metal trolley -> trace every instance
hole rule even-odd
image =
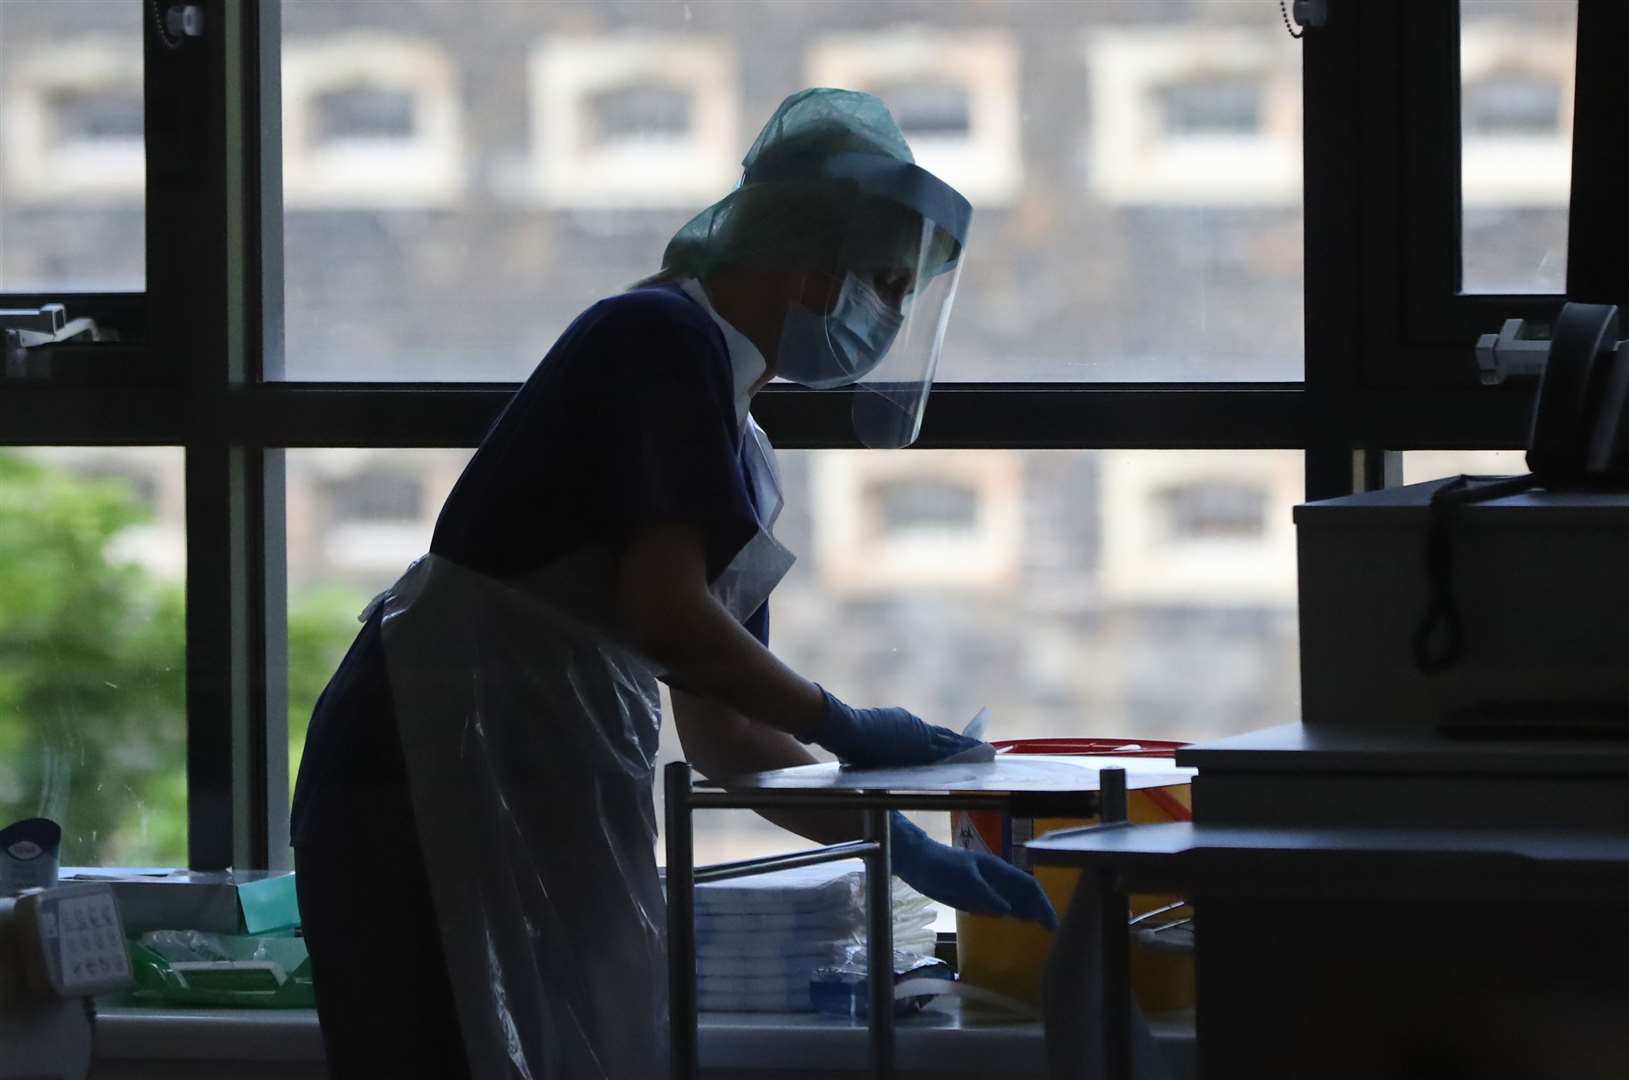
[[[892,810],[965,810],[1007,812],[1016,815],[1124,819],[1126,773],[1117,767],[1074,769],[1011,759],[984,766],[931,766],[907,770],[850,771],[831,765],[810,765],[735,778],[725,785],[695,782],[688,762],[669,763],[664,772],[672,1073],[674,1080],[691,1080],[698,1072],[695,885],[859,857],[866,865],[867,978],[869,1048],[874,1077],[892,1078],[895,1070],[895,1040],[891,866],[888,815]],[[796,852],[698,868],[694,864],[692,813],[697,809],[764,809],[769,808],[864,812],[867,839]],[[1133,780],[1138,787],[1171,782],[1165,779]]]

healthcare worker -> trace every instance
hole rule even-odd
[[[754,393],[776,375],[813,387],[849,386],[855,434],[870,446],[903,446],[915,438],[954,295],[972,209],[960,195],[917,165],[885,106],[867,94],[815,88],[786,99],[747,154],[739,187],[679,230],[657,276],[589,308],[568,327],[488,433],[442,509],[429,551],[363,613],[363,628],[316,706],[301,765],[292,819],[299,894],[329,1064],[337,1075],[651,1078],[667,1070],[665,949],[652,791],[660,718],[658,679],[671,687],[677,727],[689,759],[711,776],[808,763],[810,742],[862,767],[930,763],[978,744],[898,708],[855,709],[791,670],[768,650],[768,595],[793,561],[770,531],[783,502],[771,448],[747,410]],[[891,831],[897,875],[931,897],[964,909],[1056,923],[1036,881],[1002,861],[941,845],[896,814]],[[854,838],[854,823],[823,818],[788,822],[821,841]]]

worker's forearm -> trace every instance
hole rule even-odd
[[[820,726],[824,702],[818,688],[779,660],[709,595],[670,613],[663,627],[647,635],[641,644],[645,652],[669,671],[672,681],[693,694],[719,702],[735,712],[788,735],[806,739]]]
[[[618,616],[634,645],[669,672],[670,680],[695,694],[727,706],[736,713],[800,738],[809,738],[821,725],[825,704],[818,688],[782,663],[736,621],[708,590],[704,544],[699,529],[682,521],[652,525],[632,538],[619,555],[614,587]]]
[[[728,777],[814,763],[817,758],[792,735],[749,721],[715,702],[675,689],[672,694],[676,725],[689,762],[711,780],[724,780]],[[818,843],[831,844],[857,839],[864,835],[864,819],[859,813],[785,810],[759,810],[760,815],[779,826]]]

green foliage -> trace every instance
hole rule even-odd
[[[289,783],[291,792],[296,779],[308,725],[314,705],[360,626],[356,618],[366,601],[357,591],[343,586],[327,585],[308,591],[291,607],[288,630],[289,677],[288,692]]]
[[[150,517],[124,482],[93,479],[13,454],[0,453],[0,824],[31,815],[49,816],[65,826],[63,860],[69,864],[184,865],[186,861],[185,603],[182,583],[157,580],[141,566],[115,557],[115,537]],[[300,603],[290,615],[290,731],[302,737],[309,709],[352,635],[360,599],[339,589],[323,589]]]
[[[147,517],[123,483],[90,479],[13,455],[0,455],[0,764],[0,820],[38,814],[51,817],[65,825],[64,862],[98,861],[118,852],[165,862],[184,862],[185,735],[184,602],[180,584],[156,582],[139,567],[109,557],[112,538]]]

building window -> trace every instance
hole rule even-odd
[[[915,480],[887,480],[871,485],[864,494],[867,502],[865,517],[878,534],[871,539],[885,540],[913,533],[940,533],[954,537],[972,534],[978,526],[979,490],[965,482],[928,478]]]
[[[725,41],[704,38],[645,35],[623,38],[550,37],[533,55],[531,66],[533,168],[536,186],[545,203],[564,208],[690,207],[715,198],[739,179],[740,121],[733,51]]]
[[[1114,606],[1293,606],[1296,596],[1295,535],[1289,509],[1303,498],[1304,471],[1299,453],[1271,451],[1172,451],[1137,454],[1112,454],[1102,456],[1102,546],[1101,583],[1105,601]]]
[[[417,465],[420,459],[458,458],[443,452],[420,451],[415,454],[339,448],[295,455],[299,474],[310,479],[299,485],[289,484],[289,545],[307,567],[372,587],[382,578],[392,578],[427,549],[439,506],[430,495],[446,479],[439,471],[427,476]]]
[[[1150,28],[1104,27],[1091,30],[1087,42],[1088,91],[1091,111],[1089,169],[1093,190],[1104,201],[1119,204],[1287,204],[1299,199],[1301,172],[1299,53],[1277,49],[1269,37],[1242,29],[1197,25]]]
[[[451,62],[431,44],[370,33],[357,33],[319,41],[288,41],[283,57],[284,193],[289,207],[409,207],[447,205],[459,198],[463,183],[462,145],[455,75]]]
[[[839,592],[874,592],[926,586],[980,589],[1009,585],[1018,572],[1022,511],[1022,464],[1019,455],[977,450],[926,454],[914,452],[830,451],[814,455],[812,471],[813,504],[821,508],[814,522],[817,566],[823,585]]]
[[[1463,131],[1470,137],[1555,134],[1560,131],[1563,94],[1560,85],[1554,80],[1517,72],[1503,72],[1484,77],[1468,84],[1462,89]]]
[[[873,87],[873,92],[889,103],[893,115],[908,140],[949,138],[968,139],[973,135],[972,102],[969,87],[962,83],[943,79],[912,82],[886,82]]]
[[[1258,79],[1227,75],[1187,79],[1162,86],[1157,91],[1163,131],[1168,135],[1177,138],[1211,135],[1252,137],[1261,130],[1263,108],[1261,83]]]
[[[806,77],[809,85],[846,87],[874,93],[888,105],[909,142],[917,161],[978,204],[999,204],[1016,199],[1022,180],[1016,46],[1008,32],[992,30],[932,32],[904,28],[873,33],[833,35],[818,42],[810,52]]]
[[[144,117],[140,98],[113,88],[66,88],[49,94],[48,108],[52,121],[52,140],[59,145],[89,140],[108,139],[140,140],[144,135]]]
[[[643,82],[612,88],[595,94],[587,99],[587,109],[591,122],[589,126],[591,142],[600,146],[638,140],[675,141],[686,139],[692,132],[693,94],[680,87],[654,82]]]
[[[1175,542],[1223,538],[1254,539],[1265,536],[1268,493],[1260,487],[1225,480],[1177,483],[1157,490],[1153,497],[1164,520],[1166,539]]]
[[[90,38],[31,50],[12,71],[0,71],[0,154],[5,164],[4,188],[9,197],[32,202],[138,202],[145,189],[145,164],[142,56],[127,40]]]
[[[384,470],[371,470],[334,480],[331,493],[333,521],[347,523],[399,522],[404,521],[416,522],[424,515],[424,502],[421,479],[414,475]]]
[[[357,139],[410,140],[415,132],[413,95],[405,90],[358,83],[353,85],[324,92],[315,96],[311,104],[313,138],[319,145]]]
[[[1570,197],[1574,46],[1567,34],[1493,19],[1464,24],[1461,34],[1462,187],[1465,206],[1566,207]]]

